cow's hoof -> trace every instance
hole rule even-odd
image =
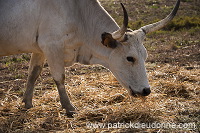
[[[27,109],[29,109],[33,107],[33,106],[32,102],[28,102],[25,100],[21,101],[25,103],[25,106],[23,106]]]
[[[24,107],[27,109],[29,109],[33,107],[33,105],[28,105],[26,103]]]
[[[75,106],[74,105],[70,103],[69,105],[63,106],[62,106],[66,111],[66,115],[71,118],[72,118],[75,113],[76,115],[76,110],[77,110]]]
[[[66,112],[66,116],[70,118],[71,118],[75,117],[72,115],[77,114],[75,111],[68,111],[70,112]]]

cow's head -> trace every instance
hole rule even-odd
[[[119,82],[126,88],[127,88],[131,95],[135,96],[137,94],[144,96],[146,96],[150,94],[150,88],[147,77],[146,72],[145,65],[145,61],[147,57],[147,52],[144,46],[143,47],[143,42],[147,33],[152,32],[159,29],[163,27],[170,21],[171,21],[176,14],[177,11],[181,0],[177,0],[177,1],[176,5],[171,13],[164,19],[158,22],[144,26],[139,29],[134,31],[127,29],[128,21],[128,16],[126,10],[123,5],[124,4],[121,4],[123,8],[124,14],[124,19],[123,26],[118,30],[112,33],[106,33],[106,32],[102,34],[102,44],[111,49],[112,49],[112,51],[109,57],[109,68],[113,73]]]

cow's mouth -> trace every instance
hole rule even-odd
[[[138,93],[137,95],[132,89],[130,85],[129,87],[129,91],[131,96],[136,97],[138,97]]]

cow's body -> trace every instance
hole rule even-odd
[[[52,41],[59,41],[59,45],[64,44],[67,49],[78,49],[82,44],[90,46],[94,44],[93,40],[101,42],[101,38],[99,38],[103,32],[108,31],[110,32],[118,29],[118,27],[108,14],[103,10],[95,0],[56,0],[13,0],[0,0],[0,29],[0,48],[0,56],[4,56],[23,53],[43,53],[45,48],[43,47],[54,47],[48,42],[55,43]],[[70,52],[69,53],[70,56],[75,55],[73,50],[67,50],[66,53]],[[72,60],[72,58],[68,56],[65,60]],[[90,16],[97,16],[93,20]],[[94,21],[99,23],[93,23]]]
[[[29,70],[29,78],[27,84],[27,89],[24,98],[25,106],[28,108],[32,107],[32,93],[34,84],[42,68],[45,59],[47,59],[50,66],[52,75],[58,87],[61,98],[61,102],[64,108],[73,112],[73,107],[69,104],[67,96],[62,83],[64,80],[64,66],[69,66],[76,62],[85,63],[83,64],[103,63],[96,58],[100,53],[102,56],[106,48],[102,45],[99,46],[94,44],[101,44],[101,34],[106,31],[112,32],[120,27],[115,22],[99,4],[97,0],[25,0],[0,0],[0,56],[4,56],[23,53],[33,53]],[[97,16],[94,18],[90,17],[92,16]],[[98,51],[95,54],[94,51]],[[99,49],[100,51],[94,50]]]
[[[100,64],[110,69],[124,87],[128,89],[131,93],[135,93],[144,95],[148,95],[150,91],[146,74],[144,63],[146,56],[146,50],[142,44],[146,31],[148,32],[148,26],[126,34],[127,40],[121,41],[120,40],[125,34],[126,31],[121,30],[117,31],[119,27],[106,11],[102,8],[97,0],[0,0],[0,56],[4,56],[23,53],[32,53],[31,61],[29,69],[29,75],[27,83],[27,89],[24,96],[25,107],[29,108],[32,107],[32,101],[34,84],[41,71],[45,58],[50,66],[52,76],[56,83],[60,96],[62,106],[66,109],[68,114],[72,114],[74,110],[73,106],[70,102],[65,90],[64,81],[64,67],[69,66],[76,62],[79,62],[85,64]],[[131,45],[121,45],[124,43],[127,43]],[[110,32],[108,33],[102,34],[105,32]]]

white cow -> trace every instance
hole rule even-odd
[[[57,86],[62,107],[66,109],[68,115],[72,115],[75,110],[74,106],[71,104],[65,89],[64,82],[65,78],[64,69],[65,66],[69,66],[76,62],[87,64],[100,64],[112,71],[112,72],[120,83],[126,88],[127,88],[131,95],[140,94],[138,95],[146,96],[150,94],[150,88],[146,74],[145,66],[144,64],[147,57],[147,52],[143,45],[145,34],[152,32],[161,28],[169,22],[175,15],[178,9],[181,0],[178,0],[174,9],[166,18],[156,23],[151,24],[134,31],[130,30],[127,30],[128,20],[128,15],[123,5],[122,5],[124,13],[124,22],[122,27],[120,28],[112,18],[104,9],[97,0],[0,0],[0,56],[5,56],[23,53],[32,53],[26,90],[23,101],[26,108],[32,108],[32,103],[33,91],[35,82],[41,72],[45,59],[46,59],[50,67],[50,71]]]

